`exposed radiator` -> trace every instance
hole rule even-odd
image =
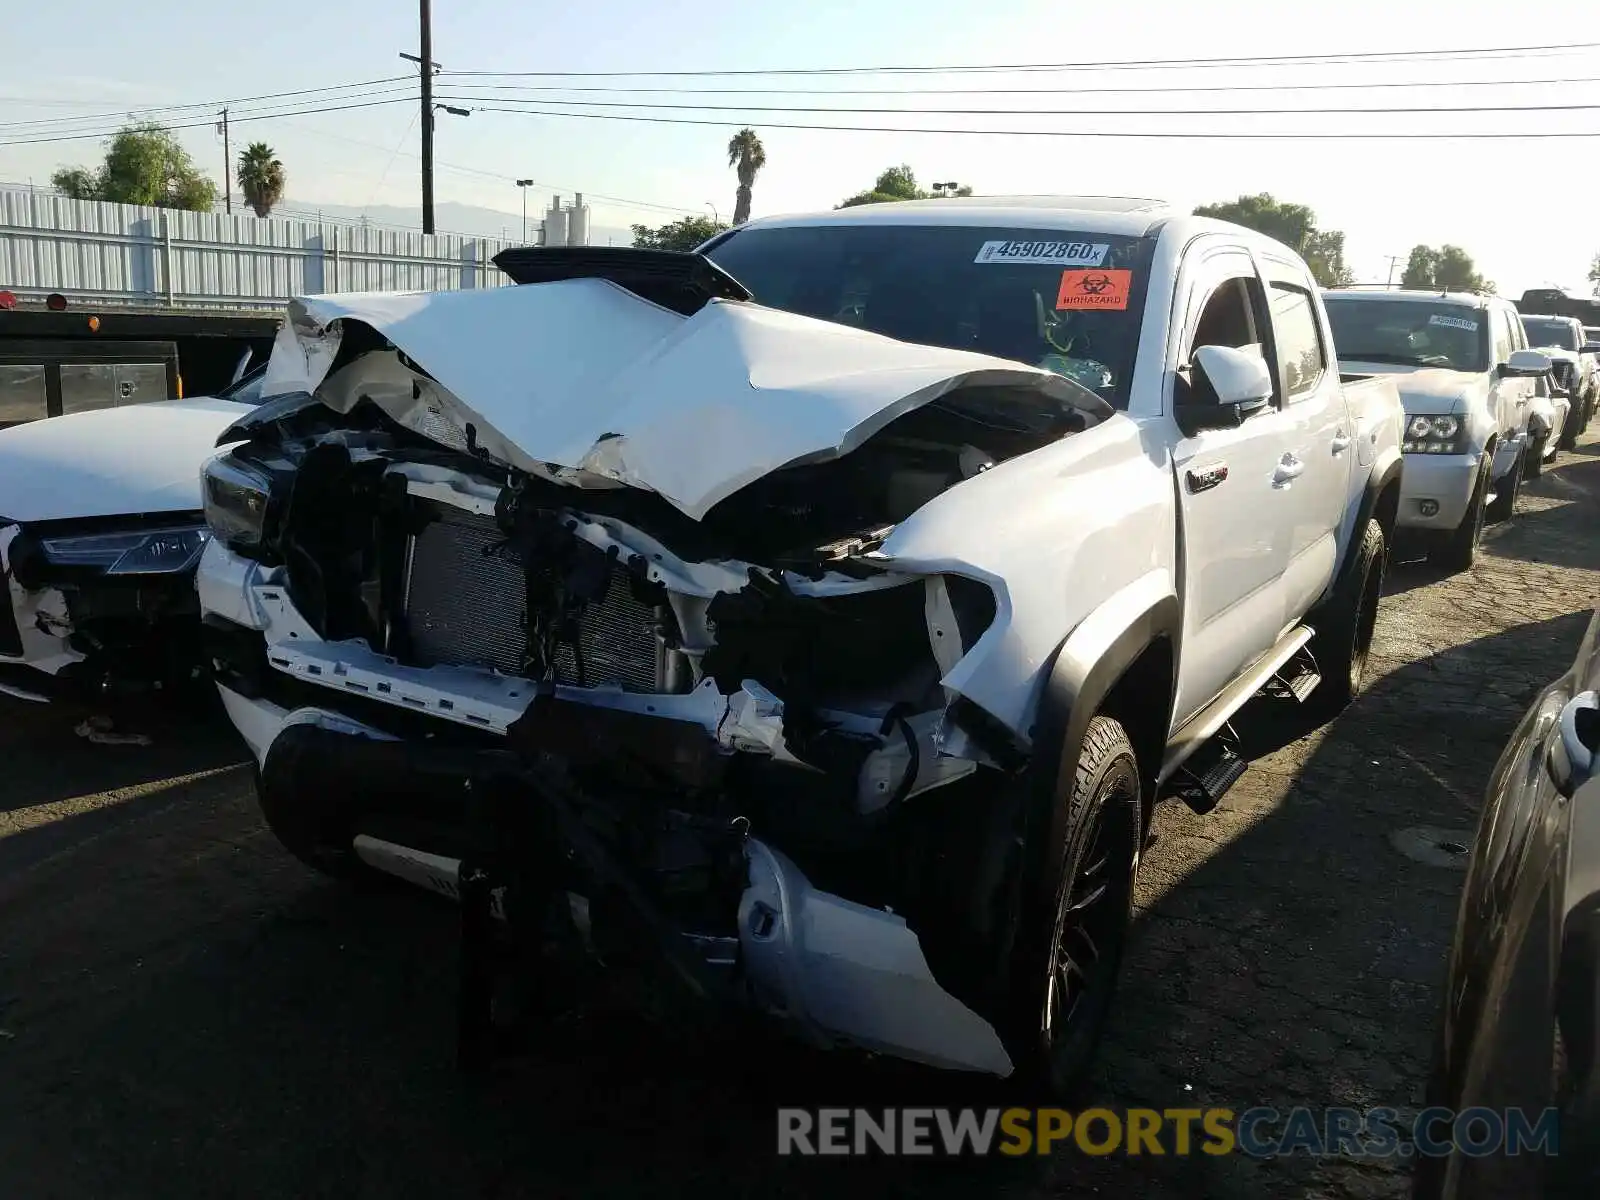
[[[444,664],[489,667],[506,674],[521,674],[525,658],[525,584],[521,565],[491,550],[505,540],[492,518],[445,508],[441,519],[431,523],[413,540],[407,577],[406,610],[414,660],[424,665]],[[633,597],[624,572],[613,569],[605,596],[585,609],[579,621],[577,648],[561,645],[556,654],[556,681],[567,684],[579,683],[578,659],[581,655],[586,686],[619,686],[631,692],[663,691],[664,668],[653,610]]]

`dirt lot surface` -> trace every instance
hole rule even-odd
[[[777,1104],[876,1104],[891,1096],[962,1103],[963,1082],[808,1052],[779,1041],[673,1037],[628,1011],[597,1011],[565,1023],[531,1056],[471,1082],[453,1070],[455,914],[422,894],[356,894],[317,879],[279,851],[254,810],[239,748],[224,722],[145,712],[134,719],[155,738],[152,747],[92,747],[72,732],[83,714],[0,700],[0,1198],[206,1196],[384,1198],[811,1194],[866,1184],[885,1195],[1391,1198],[1407,1191],[1404,1165],[1309,1160],[1058,1158],[1027,1163],[783,1162],[773,1158]],[[1470,833],[1490,766],[1527,699],[1568,665],[1600,580],[1600,446],[1587,445],[1525,491],[1515,522],[1489,531],[1485,554],[1471,573],[1444,580],[1415,565],[1392,569],[1369,693],[1331,726],[1311,733],[1267,719],[1246,726],[1261,756],[1213,815],[1164,807],[1142,877],[1137,934],[1095,1086],[1107,1104],[1417,1106],[1461,874],[1446,852],[1435,866],[1400,854],[1393,836],[1419,826]]]

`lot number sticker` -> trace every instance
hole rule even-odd
[[[1444,327],[1476,332],[1479,328],[1478,322],[1470,319],[1452,317],[1434,314],[1430,317],[1429,322],[1430,326]]]
[[[1101,265],[1107,256],[1109,244],[1059,241],[1020,241],[992,240],[984,243],[973,261],[978,264],[995,263],[1088,267]]]
[[[1055,307],[1059,310],[1101,310],[1122,311],[1128,307],[1132,270],[1069,270],[1063,271]]]

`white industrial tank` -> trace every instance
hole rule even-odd
[[[544,216],[545,245],[553,247],[568,245],[568,210],[561,208],[559,195],[552,198],[552,206]]]
[[[567,239],[566,244],[573,246],[586,246],[590,244],[590,208],[584,203],[582,193],[576,193],[572,207],[568,211],[566,233]]]

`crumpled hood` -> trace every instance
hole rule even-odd
[[[211,398],[193,398],[102,409],[35,421],[0,430],[0,518],[23,522],[201,510],[200,470],[223,430],[251,409],[248,405]]]
[[[783,466],[846,454],[900,415],[968,384],[1016,387],[1039,392],[1041,402],[1105,417],[1113,410],[1091,392],[1050,372],[979,354],[916,345],[750,303],[714,300],[689,317],[658,306],[607,280],[584,278],[479,291],[365,294],[302,298],[292,303],[266,373],[261,394],[310,393],[341,413],[368,397],[398,421],[437,440],[463,440],[469,425],[475,445],[504,465],[577,483],[652,489],[695,520],[737,489]],[[364,356],[330,374],[346,322],[353,319],[375,328],[430,379],[418,379],[393,353]]]
[[[1405,412],[1409,415],[1443,415],[1465,411],[1473,400],[1488,393],[1489,381],[1486,373],[1440,368],[1417,368],[1399,364],[1373,363],[1341,360],[1341,369],[1351,373],[1393,375]]]

